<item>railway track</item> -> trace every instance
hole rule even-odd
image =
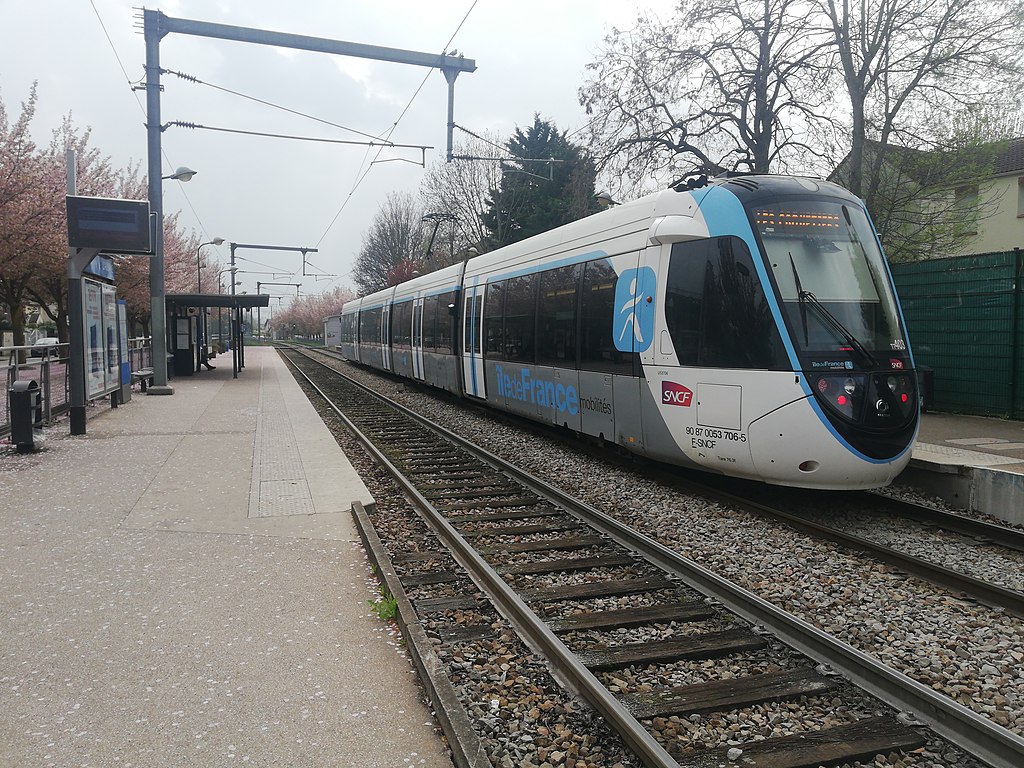
[[[736,505],[817,538],[830,541],[943,587],[955,594],[991,607],[1005,610],[1017,616],[1024,616],[1024,591],[1018,586],[1004,586],[971,573],[959,558],[951,557],[942,563],[926,555],[917,555],[900,546],[887,544],[883,538],[871,533],[858,534],[835,524],[834,494],[786,489],[774,489],[759,483],[751,485],[734,479],[718,483],[713,475],[698,479],[681,479],[679,469],[665,471],[657,466],[644,468],[647,475],[661,483],[725,503]],[[1024,531],[938,510],[876,493],[850,494],[854,500],[849,506],[853,509],[864,508],[885,519],[898,518],[963,538],[966,547],[984,546],[1024,553]],[[329,358],[341,360],[341,356],[318,350]],[[527,422],[527,428],[537,428],[534,424]],[[999,557],[996,551],[989,556]]]
[[[1024,593],[1020,589],[1000,585],[967,572],[962,563],[954,561],[946,564],[926,555],[916,555],[899,546],[891,546],[877,533],[856,534],[834,523],[838,516],[833,505],[819,493],[809,494],[767,490],[762,485],[752,492],[725,492],[719,485],[688,481],[681,484],[677,477],[663,476],[662,481],[695,492],[713,496],[721,501],[735,504],[815,537],[830,541],[873,558],[950,590],[954,593],[992,607],[1002,609],[1024,617]],[[933,509],[922,505],[867,492],[855,495],[849,507],[865,509],[887,521],[896,518],[962,539],[961,546],[971,548],[981,545],[1016,552],[1024,552],[1024,532],[1015,529]]]
[[[847,762],[894,750],[915,748],[926,741],[912,716],[861,717],[833,728],[685,755],[666,734],[665,722],[773,702],[796,701],[845,688],[835,677],[821,672],[829,666],[900,711],[910,712],[943,736],[994,767],[1024,764],[1024,740],[730,583],[608,517],[432,425],[413,421],[399,406],[365,402],[366,393],[333,380],[330,388],[345,386],[345,415],[395,474],[436,535],[531,646],[544,654],[570,688],[581,693],[647,766],[707,760],[778,766]],[[812,659],[760,674],[683,686],[652,686],[623,696],[615,670],[677,665],[687,658],[705,659],[756,652],[772,642],[763,628]],[[409,608],[421,614],[437,608],[457,606],[462,597],[455,572],[424,570],[417,566],[444,560],[443,553],[415,548],[398,556],[393,567],[403,575],[403,587],[419,596]],[[628,643],[643,628],[657,627],[657,638]],[[442,587],[439,597],[424,597],[431,584]],[[294,360],[298,368],[316,368],[319,364]],[[615,607],[622,598],[634,600],[629,608]],[[487,627],[478,624],[468,632],[485,632]]]

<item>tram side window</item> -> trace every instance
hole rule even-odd
[[[464,351],[468,353],[473,352],[481,354],[481,341],[482,337],[481,328],[482,300],[482,292],[478,292],[475,297],[471,294],[465,297],[465,322]],[[471,337],[475,342],[471,349]]]
[[[382,313],[382,307],[375,308],[361,311],[359,317],[359,330],[361,343],[370,344],[379,344],[381,340],[380,337],[380,332]]]
[[[780,370],[787,367],[787,360],[779,333],[745,241],[735,237],[714,238],[673,244],[666,288],[665,308],[667,325],[680,364],[707,367]]]
[[[568,368],[577,368],[576,339],[577,313],[577,301],[581,269],[580,264],[541,272],[540,277],[537,316],[537,364]]]
[[[483,342],[484,354],[489,359],[502,359],[503,353],[502,332],[504,313],[504,292],[505,282],[487,283],[486,294],[486,310],[484,314]]]
[[[537,274],[532,274],[506,280],[505,320],[504,325],[504,355],[506,360],[533,364],[535,357],[535,337],[537,286]]]
[[[580,369],[585,370],[623,375],[637,375],[634,369],[634,354],[617,351],[612,335],[615,315],[615,290],[618,276],[608,259],[586,262],[584,268],[583,287],[581,296],[580,351]]]
[[[424,351],[434,351],[437,346],[436,321],[437,317],[438,297],[436,295],[427,297],[423,300],[422,313],[422,344]]]
[[[395,348],[411,348],[412,316],[412,301],[406,301],[393,305],[391,316],[392,338],[392,343]]]
[[[339,338],[339,343],[351,343],[354,339],[352,331],[353,327],[352,323],[353,315],[342,315],[340,319]]]
[[[453,291],[437,296],[437,341],[436,348],[439,353],[453,353],[457,331],[456,325],[457,317],[455,310],[458,299],[457,293]]]

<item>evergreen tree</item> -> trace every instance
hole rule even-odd
[[[503,174],[498,188],[491,190],[483,217],[491,247],[495,248],[519,241],[594,213],[598,210],[594,200],[595,168],[591,159],[551,123],[535,115],[534,124],[525,130],[519,128],[505,146],[512,157],[503,163]]]

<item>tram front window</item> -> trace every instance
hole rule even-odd
[[[902,353],[906,348],[884,260],[867,217],[861,209],[836,201],[795,200],[771,205],[759,205],[751,209],[752,220],[763,246],[786,318],[791,337],[802,355],[845,355],[862,368],[876,368],[875,355]]]

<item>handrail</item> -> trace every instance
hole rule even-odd
[[[40,350],[33,345],[18,345],[0,346],[0,368],[3,372],[4,389],[0,396],[0,437],[10,433],[9,399],[7,394],[17,380],[31,378],[39,383],[44,423],[52,423],[55,416],[67,411],[70,407],[69,356],[69,343],[65,342],[47,348],[47,353],[40,357],[34,357],[31,352]],[[140,370],[152,367],[152,337],[142,336],[127,339],[130,370]]]

